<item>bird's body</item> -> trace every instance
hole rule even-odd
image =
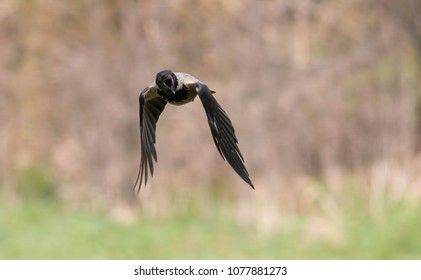
[[[166,99],[166,96],[162,96],[164,100],[173,105],[182,105],[187,103],[193,101],[197,94],[197,93],[194,87],[194,83],[202,83],[198,79],[194,77],[189,74],[180,72],[174,72],[174,74],[177,78],[178,81],[177,86],[175,89],[175,94],[171,95]],[[156,94],[159,95],[157,86],[155,81],[146,89],[153,92],[148,93],[148,97],[152,97]]]
[[[244,181],[254,188],[244,164],[244,160],[238,147],[234,129],[228,116],[213,96],[213,92],[203,83],[196,78],[189,74],[180,72],[173,72],[169,70],[165,70],[158,73],[154,82],[144,89],[141,93],[139,97],[140,131],[141,145],[141,159],[135,188],[139,182],[139,190],[143,180],[147,183],[148,173],[153,176],[153,160],[157,161],[157,155],[155,147],[155,138],[156,124],[160,115],[168,102],[173,105],[182,105],[194,100],[196,96],[199,96],[206,112],[213,139],[218,150],[223,159],[226,159],[231,166]]]

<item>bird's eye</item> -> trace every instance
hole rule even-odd
[[[172,87],[172,80],[171,79],[167,79],[163,82],[169,87]]]

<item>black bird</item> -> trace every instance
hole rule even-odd
[[[214,91],[210,90],[205,84],[189,74],[180,72],[173,72],[169,70],[165,70],[158,73],[154,83],[147,87],[140,93],[139,100],[140,128],[141,150],[141,157],[139,169],[136,181],[134,187],[139,183],[138,191],[141,189],[143,178],[146,186],[149,172],[152,177],[154,169],[153,160],[157,161],[157,155],[155,147],[155,138],[156,124],[160,115],[164,109],[167,103],[175,105],[182,105],[193,100],[198,95],[206,112],[212,136],[216,146],[222,158],[227,160],[230,165],[242,179],[254,189],[245,166],[243,157],[237,145],[238,141],[235,135],[233,126],[228,116],[215,99],[213,95]]]

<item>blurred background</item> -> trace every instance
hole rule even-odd
[[[359,0],[345,1],[323,0],[264,0],[81,1],[0,0],[0,259],[73,258],[169,259],[186,258],[276,258],[297,259],[328,258],[421,258],[421,138],[421,1]],[[199,100],[181,107],[167,106],[157,125],[158,162],[153,179],[137,194],[133,189],[140,157],[138,98],[140,91],[154,80],[156,72],[165,69],[190,73],[207,83],[232,120],[247,167],[256,189],[249,188],[220,157],[213,143],[203,108]]]

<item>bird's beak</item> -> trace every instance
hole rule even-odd
[[[173,86],[172,85],[171,90],[174,95],[176,93],[176,89],[175,86]]]

